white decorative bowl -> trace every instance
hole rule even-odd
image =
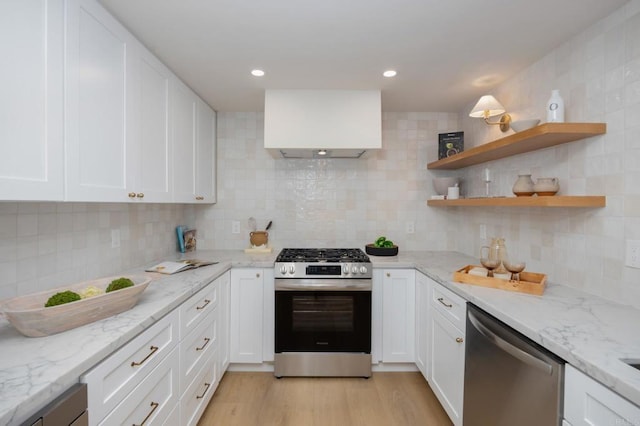
[[[539,119],[527,119],[525,120],[521,120],[513,121],[510,123],[510,127],[516,132],[520,132],[534,127],[538,125],[540,121]]]
[[[438,195],[447,195],[448,188],[455,186],[460,183],[460,179],[456,177],[434,177],[432,181],[434,189]]]
[[[74,328],[118,314],[132,308],[137,302],[142,293],[151,281],[149,276],[133,276],[125,275],[82,282],[54,289],[2,301],[0,307],[11,324],[24,335],[30,337],[40,337],[47,336]],[[43,307],[49,297],[58,292],[67,290],[78,292],[91,285],[104,291],[111,281],[121,277],[129,278],[134,282],[133,286],[60,305],[49,307]]]

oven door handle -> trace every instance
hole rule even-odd
[[[275,290],[286,291],[371,291],[372,287],[371,280],[349,280],[341,279],[337,280],[309,279],[275,279]]]

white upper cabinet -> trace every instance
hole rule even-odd
[[[64,5],[62,0],[2,0],[0,5],[0,49],[4,61],[0,69],[0,97],[3,101],[0,106],[0,200],[62,200],[64,195],[63,188],[63,67]]]
[[[216,180],[215,159],[216,137],[216,112],[201,100],[198,100],[197,113],[197,130],[195,160],[195,185],[196,189],[195,194],[195,201],[202,203],[216,203]]]
[[[127,180],[128,146],[131,136],[131,128],[127,129],[127,113],[132,106],[132,90],[126,90],[134,79],[132,69],[127,63],[136,40],[110,14],[93,0],[69,0],[67,5],[66,110],[66,200],[71,201],[127,201]]]
[[[172,202],[171,183],[171,166],[170,89],[172,72],[142,46],[138,43],[129,61],[133,69],[133,81],[131,86],[133,106],[128,125],[131,130],[131,141],[128,145],[127,180],[127,195],[134,194],[136,200],[148,202]]]
[[[174,201],[187,203],[195,201],[196,194],[195,179],[196,125],[198,102],[198,97],[184,84],[176,78],[172,78],[172,105],[171,112],[173,132],[173,153],[172,157],[174,162],[172,184]]]

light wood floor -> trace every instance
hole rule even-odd
[[[210,403],[199,422],[199,426],[255,426],[283,425],[290,426],[349,426],[354,425],[373,426],[452,425],[421,373],[412,372],[374,373],[370,379],[356,378],[287,378],[277,379],[270,373],[226,372]]]

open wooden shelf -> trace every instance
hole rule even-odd
[[[427,169],[446,169],[450,170],[462,168],[490,161],[566,143],[606,133],[606,123],[546,123],[464,151],[453,156],[427,164]]]
[[[606,207],[606,196],[532,196],[530,197],[504,197],[482,198],[475,198],[448,200],[428,200],[426,205],[437,207],[452,207],[456,206],[467,207],[472,206],[483,207],[481,206],[490,207],[500,206],[509,207],[556,207],[573,208]]]

